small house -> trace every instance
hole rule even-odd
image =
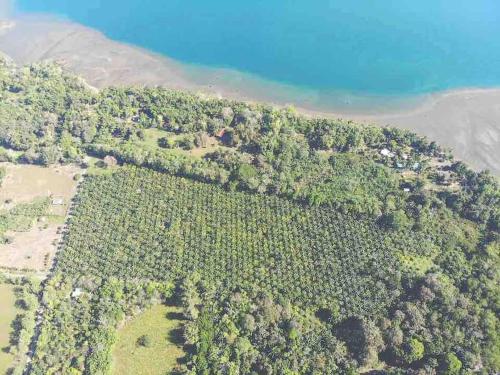
[[[73,298],[79,298],[83,293],[83,292],[81,288],[75,288],[72,293],[71,296]]]
[[[105,157],[104,158],[104,164],[108,167],[113,167],[117,165],[117,160],[114,156],[108,155]]]
[[[386,157],[387,157],[391,158],[395,156],[393,152],[392,152],[386,148],[385,148],[380,151],[380,154]]]
[[[59,197],[57,198],[53,198],[52,201],[52,205],[56,206],[60,206],[64,204],[64,199]]]

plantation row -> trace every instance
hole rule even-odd
[[[71,275],[93,275],[105,278],[113,276],[131,280],[174,280],[193,271],[200,273],[205,281],[212,284],[222,283],[229,287],[256,285],[277,295],[317,305],[330,305],[337,301],[342,312],[350,314],[372,313],[382,308],[393,299],[391,284],[398,273],[398,252],[407,249],[424,249],[426,241],[410,233],[387,232],[381,229],[371,220],[354,218],[327,208],[308,208],[275,197],[252,195],[244,193],[229,193],[218,187],[160,174],[149,170],[130,167],[111,175],[89,177],[84,183],[79,195],[59,264],[61,270]]]

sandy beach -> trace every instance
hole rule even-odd
[[[114,85],[133,85],[162,86],[228,98],[258,102],[269,102],[280,106],[293,104],[299,111],[309,115],[351,119],[356,121],[395,126],[410,129],[452,149],[457,158],[465,161],[475,169],[488,169],[500,176],[500,89],[466,89],[434,94],[413,100],[385,106],[382,99],[373,98],[379,103],[373,109],[365,110],[358,106],[343,105],[326,109],[313,106],[318,99],[313,91],[301,90],[286,85],[269,82],[250,75],[228,70],[189,66],[139,48],[110,40],[99,32],[77,24],[46,17],[27,17],[11,21],[3,21],[0,25],[0,50],[11,57],[20,65],[43,60],[51,60],[61,64],[67,69],[84,77],[90,84],[99,88]],[[350,103],[351,99],[339,98],[339,103]]]

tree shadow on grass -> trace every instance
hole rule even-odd
[[[175,328],[169,331],[168,334],[168,342],[179,346],[183,346],[185,342],[183,335],[183,329],[184,328],[180,327],[179,328]]]
[[[185,320],[184,314],[180,312],[169,312],[166,314],[166,318],[170,320],[178,320],[180,321]]]
[[[167,340],[170,344],[173,344],[183,348],[184,355],[176,359],[176,362],[178,367],[169,372],[170,375],[178,375],[186,373],[180,369],[179,371],[180,366],[187,364],[189,359],[195,352],[195,346],[186,343],[183,334],[183,328],[182,326],[170,330],[168,333]]]
[[[174,295],[165,300],[165,305],[167,306],[180,307],[181,305],[179,300],[175,293]]]

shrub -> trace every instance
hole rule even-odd
[[[152,342],[150,337],[147,335],[141,335],[137,340],[137,345],[140,346],[148,348],[152,346]]]

